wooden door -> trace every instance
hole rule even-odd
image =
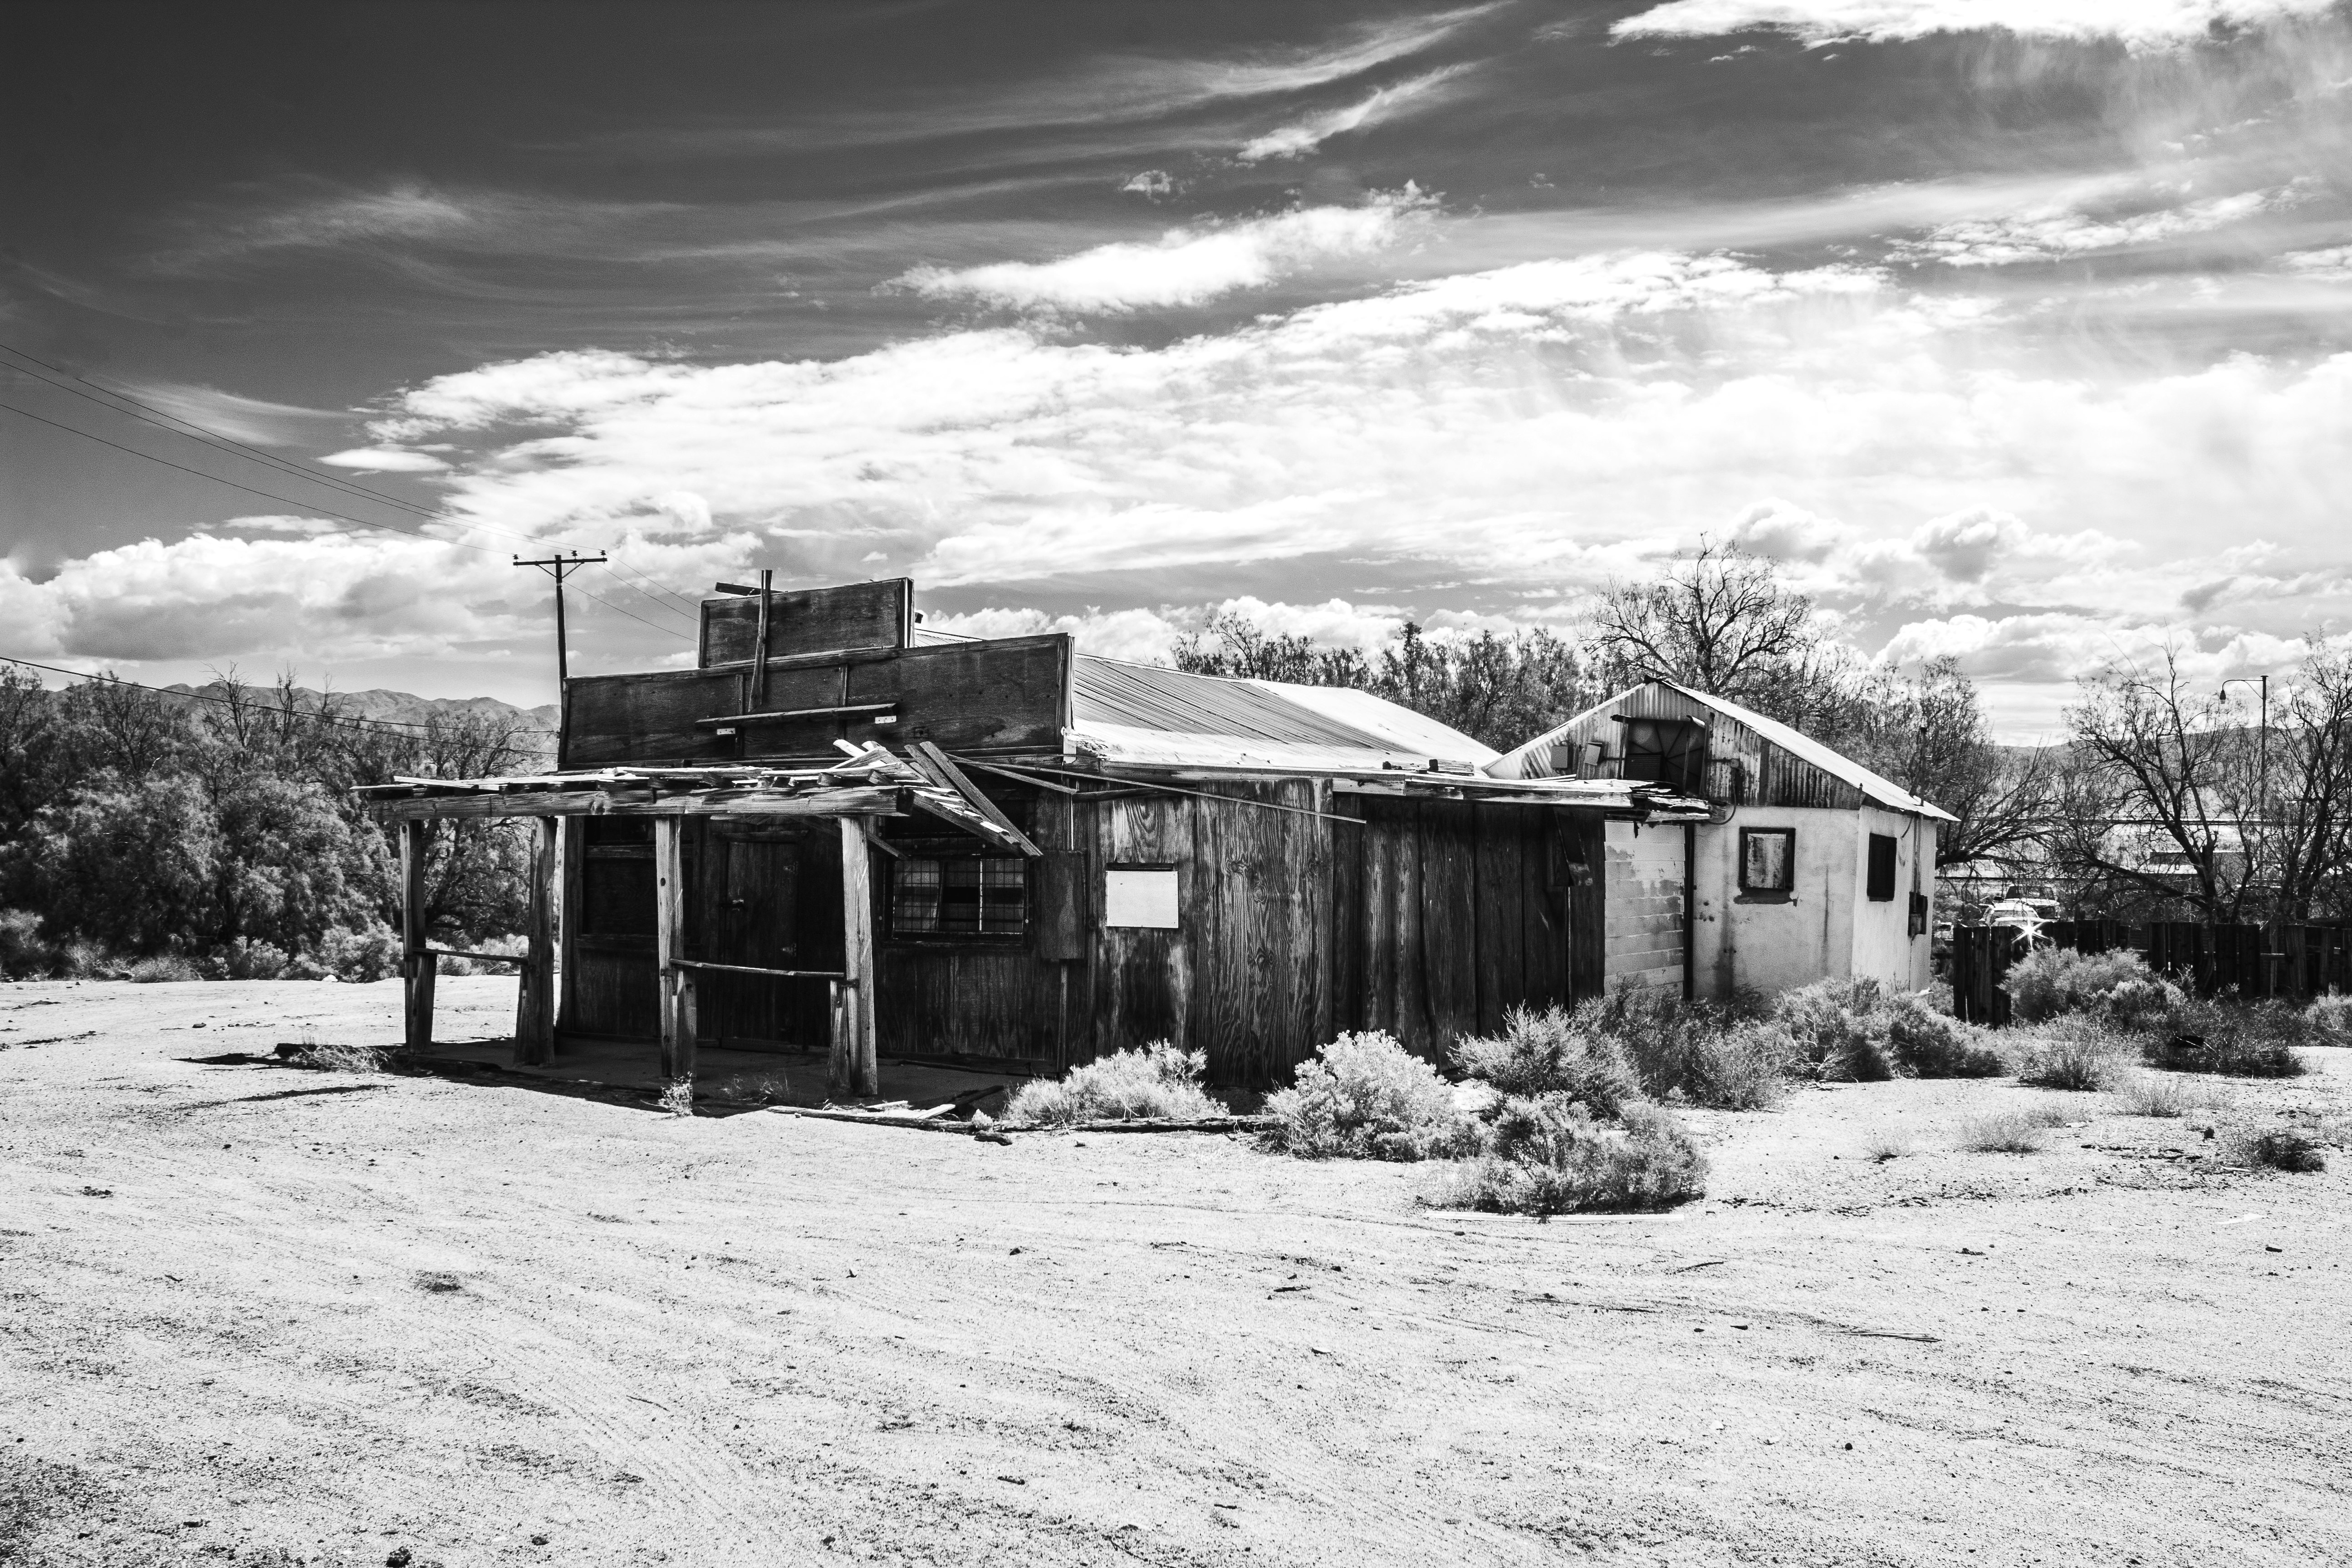
[[[801,968],[798,921],[803,837],[799,832],[713,821],[706,843],[701,956],[711,962],[769,968]],[[719,1045],[757,1049],[799,1043],[793,983],[750,975],[707,973],[698,982],[702,995],[702,1033]]]

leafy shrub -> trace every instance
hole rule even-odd
[[[17,979],[43,977],[52,973],[58,961],[57,949],[42,936],[40,917],[35,911],[14,909],[0,909],[0,978]]]
[[[197,968],[204,978],[213,980],[273,980],[281,977],[289,963],[288,955],[274,944],[240,938],[233,940],[197,961]]]
[[[2094,953],[2047,946],[2033,951],[2009,969],[2004,986],[2010,996],[2012,1016],[2020,1022],[2037,1022],[2071,1013],[2102,1010],[2125,1012],[2137,1023],[2161,1015],[2180,999],[2180,993],[2151,973],[2137,953],[2123,949]]]
[[[360,929],[339,929],[327,932],[319,948],[320,960],[341,980],[352,983],[373,983],[397,973],[401,958],[401,942],[398,934],[385,924],[373,924]]]
[[[1938,1010],[1916,994],[1898,993],[1885,1005],[1885,1022],[1888,1049],[1895,1064],[1904,1073],[1916,1078],[1964,1078],[2000,1076],[2007,1068],[1999,1053],[1981,1043],[1981,1031]]]
[[[1886,1037],[1882,1014],[1883,994],[1876,980],[1830,978],[1783,994],[1776,1004],[1773,1017],[1791,1037],[1802,1059],[1818,1078],[1832,1081],[1885,1081],[1894,1075],[1884,1047]]]
[[[1617,1034],[1598,1025],[1609,999],[1600,998],[1580,1006],[1573,1015],[1557,1006],[1539,1012],[1516,1007],[1507,1013],[1503,1033],[1496,1037],[1465,1037],[1453,1049],[1456,1067],[1508,1098],[1559,1094],[1583,1102],[1594,1115],[1613,1119],[1622,1106],[1641,1097],[1642,1089]]]
[[[129,967],[129,977],[132,982],[144,984],[194,981],[202,978],[196,965],[184,955],[173,952],[135,960]]]
[[[512,976],[517,973],[517,965],[490,960],[481,961],[462,957],[444,957],[439,960],[441,973],[453,976],[488,975]],[[464,944],[476,952],[520,956],[527,954],[528,940],[517,933],[472,939]]]
[[[1704,1191],[1706,1163],[1695,1143],[1671,1114],[1654,1106],[1632,1102],[1623,1109],[1622,1130],[1605,1127],[1585,1106],[1559,1092],[1506,1100],[1493,1127],[1491,1149],[1435,1202],[1444,1206],[1547,1216],[1570,1212],[1664,1208],[1697,1195]]]
[[[1003,1120],[1022,1125],[1068,1125],[1084,1121],[1151,1119],[1196,1119],[1226,1115],[1226,1107],[1210,1096],[1198,1081],[1207,1061],[1204,1052],[1183,1052],[1164,1040],[1137,1050],[1118,1052],[1074,1068],[1059,1080],[1033,1080],[1022,1086],[1007,1102]]]
[[[1265,1136],[1265,1145],[1305,1158],[1377,1158],[1405,1161],[1457,1157],[1475,1152],[1481,1142],[1480,1129],[1456,1107],[1454,1089],[1432,1066],[1382,1031],[1341,1034],[1297,1068],[1292,1085],[1267,1097],[1264,1110],[1277,1120]]]
[[[2298,1173],[2311,1173],[2326,1171],[2326,1160],[2315,1140],[2302,1131],[2284,1126],[2242,1130],[2225,1142],[2225,1153],[2234,1163]]]

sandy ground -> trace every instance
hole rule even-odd
[[[1709,1199],[1667,1215],[1525,1221],[1418,1209],[1432,1169],[1288,1163],[1218,1135],[1023,1137],[1011,1145],[758,1112],[686,1119],[547,1088],[190,1063],[293,1037],[388,1041],[396,1005],[391,985],[28,984],[0,992],[0,1563],[1333,1563],[2302,1564],[2352,1561],[2352,1157],[2322,1176],[2204,1175],[2161,1151],[2204,1146],[2182,1123],[2108,1120],[2061,1131],[2034,1156],[1951,1153],[1951,1127],[1972,1110],[2052,1096],[2005,1085],[1903,1083],[1798,1093],[1771,1113],[1696,1116],[1716,1166]],[[511,982],[444,980],[446,1033],[502,1031]],[[2352,1065],[2324,1051],[2325,1078],[2248,1099],[2341,1107]],[[1863,1150],[1892,1133],[1918,1152],[1879,1164]]]

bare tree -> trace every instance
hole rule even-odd
[[[2197,690],[2179,668],[2176,649],[2167,648],[2158,668],[2121,664],[2081,682],[2079,702],[2067,714],[2072,742],[2062,774],[2053,844],[2062,862],[2113,889],[2185,902],[2208,921],[2233,921],[2241,918],[2252,883],[2242,832],[2244,813],[2231,792],[2244,783],[2221,695]]]
[[[1812,603],[1781,584],[1773,563],[1733,547],[1703,541],[1696,553],[1653,583],[1613,584],[1602,593],[1594,617],[1594,640],[1605,655],[1636,679],[1664,679],[1739,702],[1768,702],[1814,644]]]
[[[2273,704],[2266,743],[2238,730],[2228,755],[2235,775],[2228,796],[2237,809],[2240,836],[2248,851],[2250,881],[2262,892],[2272,922],[2307,921],[2323,898],[2340,893],[2347,868],[2352,868],[2352,647],[2315,641],[2314,650],[2288,682],[2283,701]]]
[[[1862,735],[1848,742],[1853,753],[1896,784],[1952,813],[1959,820],[1943,826],[1937,838],[1937,868],[1982,861],[2016,863],[2040,848],[2056,798],[2057,763],[2050,747],[2007,749],[1992,741],[1977,689],[1953,658],[1931,660],[1908,680],[1887,676],[1871,690]]]

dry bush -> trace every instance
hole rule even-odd
[[[2061,1124],[2067,1119],[2063,1110],[2054,1111],[2048,1108],[2027,1108],[1986,1113],[1962,1121],[1957,1130],[1956,1143],[1960,1151],[1974,1152],[2032,1153],[2042,1150],[2041,1134],[2049,1127]]]
[[[1267,1097],[1264,1111],[1277,1120],[1262,1139],[1266,1147],[1306,1158],[1374,1158],[1406,1161],[1461,1157],[1476,1152],[1483,1141],[1479,1127],[1457,1109],[1454,1089],[1433,1068],[1383,1032],[1367,1031],[1339,1036],[1297,1069],[1292,1085]]]
[[[2129,1053],[2130,1040],[2096,1017],[2067,1017],[2021,1032],[2027,1043],[2018,1052],[2018,1081],[2035,1087],[2071,1091],[2094,1091],[2108,1086],[2116,1077],[2121,1060]]]
[[[128,978],[136,983],[147,984],[193,981],[201,978],[195,965],[184,956],[175,953],[167,953],[133,961],[127,969]]]
[[[2009,969],[2004,984],[2015,1020],[2031,1024],[2074,1013],[2105,1011],[2129,1024],[2145,1024],[2168,1012],[2183,999],[2180,992],[2151,973],[2137,954],[2124,949],[2094,953],[2047,946],[2033,951]]]
[[[1205,1053],[1183,1051],[1163,1040],[1139,1049],[1118,1052],[1074,1068],[1059,1080],[1034,1079],[1021,1086],[1007,1101],[1002,1120],[1020,1126],[1066,1126],[1087,1121],[1150,1119],[1195,1120],[1227,1115],[1227,1108],[1207,1093],[1199,1081],[1206,1064]]]
[[[655,1100],[658,1108],[673,1116],[688,1117],[693,1115],[694,1085],[691,1078],[682,1077],[672,1080],[664,1087]]]
[[[1773,1017],[1789,1033],[1813,1075],[1828,1081],[1884,1081],[1894,1076],[1886,1053],[1883,993],[1875,979],[1824,979],[1783,994],[1775,1004]]]
[[[2293,1048],[2275,1015],[2267,1016],[2252,1008],[2232,1008],[2229,1004],[2202,1003],[2174,1016],[2174,1027],[2144,1041],[2141,1057],[2148,1065],[2168,1070],[2252,1078],[2287,1078],[2305,1075],[2309,1067]]]
[[[2339,1046],[2352,1045],[2352,997],[2332,991],[2313,1001],[2305,1010],[2305,1018],[2311,1044]]]
[[[2114,1110],[2119,1115],[2156,1119],[2178,1119],[2209,1107],[2208,1101],[2185,1090],[2178,1080],[2144,1072],[2135,1072],[2123,1076],[2110,1086],[2114,1095]]]
[[[310,1038],[307,1031],[300,1045],[286,1060],[292,1066],[307,1069],[359,1073],[384,1072],[401,1053],[399,1047],[383,1047],[336,1043],[321,1043]]]
[[[2282,1124],[2265,1127],[2235,1129],[2221,1140],[2223,1155],[2231,1163],[2251,1168],[2265,1168],[2296,1173],[2313,1173],[2326,1171],[2327,1162],[2316,1141],[2304,1131]]]
[[[1703,1194],[1706,1163],[1693,1141],[1671,1114],[1654,1106],[1634,1103],[1624,1107],[1622,1129],[1604,1126],[1580,1103],[1556,1093],[1507,1100],[1494,1125],[1491,1150],[1433,1201],[1439,1206],[1538,1215],[1601,1210],[1639,1210],[1668,1207]]]
[[[1905,1134],[1890,1131],[1883,1131],[1873,1134],[1865,1141],[1862,1151],[1864,1157],[1874,1163],[1882,1163],[1907,1156],[1915,1152],[1915,1146]]]
[[[1570,1013],[1555,1005],[1540,1012],[1517,1007],[1506,1013],[1504,1031],[1496,1037],[1465,1037],[1454,1047],[1454,1063],[1465,1074],[1486,1083],[1503,1096],[1528,1098],[1556,1093],[1583,1102],[1594,1115],[1613,1119],[1622,1105],[1642,1098],[1642,1087],[1617,1034],[1597,1026],[1609,999],[1601,997]]]
[[[1899,993],[1887,1000],[1884,1014],[1887,1047],[1896,1066],[1908,1077],[1936,1079],[1997,1077],[2008,1070],[2001,1056],[1984,1042],[1983,1031],[1935,1008],[1927,1000],[1916,994]]]

